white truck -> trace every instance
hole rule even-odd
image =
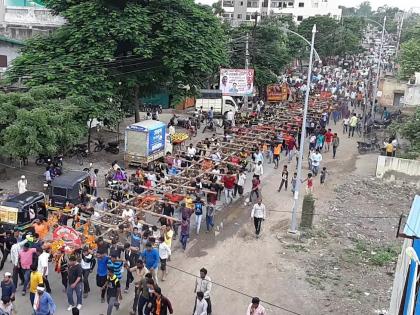
[[[127,126],[125,132],[125,151],[124,156],[125,166],[134,165],[147,164],[164,156],[168,152],[172,152],[172,146],[169,135],[166,131],[166,125],[162,122],[154,120],[147,120]]]
[[[196,99],[195,109],[198,110],[202,107],[203,112],[208,112],[212,106],[213,108],[215,116],[224,116],[227,111],[232,110],[235,114],[238,110],[238,106],[235,101],[231,96],[223,96],[221,90],[200,90],[200,97]]]

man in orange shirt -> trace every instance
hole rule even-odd
[[[273,158],[275,166],[274,168],[277,169],[278,167],[279,162],[279,158],[281,153],[282,144],[280,143],[276,143],[274,147],[273,154]]]

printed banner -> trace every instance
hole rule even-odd
[[[149,131],[148,148],[148,155],[150,155],[162,150],[164,150],[165,144],[165,133],[166,129],[165,126],[163,126]]]
[[[220,69],[220,79],[219,88],[222,92],[223,95],[236,96],[254,96],[254,69],[247,69],[249,70],[241,69]]]
[[[284,84],[272,84],[267,86],[267,91],[266,89],[267,95],[267,101],[269,102],[273,102],[286,101],[287,99],[288,91],[288,87],[286,83],[282,83]]]

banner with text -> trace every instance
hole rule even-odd
[[[219,88],[222,92],[223,95],[238,96],[254,96],[254,69],[220,69],[220,81]]]

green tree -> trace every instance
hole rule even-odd
[[[393,129],[399,133],[399,134],[410,142],[410,146],[406,153],[410,156],[417,157],[420,153],[420,110],[418,107],[413,116],[409,117],[405,122],[394,125],[393,123]]]
[[[359,16],[366,17],[370,17],[372,14],[372,9],[371,5],[369,1],[363,1],[359,6],[356,11],[356,15]]]
[[[405,43],[401,46],[400,59],[400,76],[405,79],[407,79],[415,73],[420,71],[420,39],[411,39]]]
[[[271,18],[262,19],[262,22],[253,26],[245,25],[230,30],[230,35],[232,40],[231,45],[231,59],[230,66],[236,68],[243,68],[245,63],[245,37],[248,32],[249,36],[250,68],[254,68],[255,72],[255,85],[259,87],[261,92],[265,89],[266,85],[277,82],[277,76],[281,74],[286,64],[293,58],[289,52],[288,42],[288,38],[281,28],[287,25],[288,19],[275,17]]]
[[[314,17],[310,17],[302,21],[302,22],[298,27],[298,33],[302,35],[310,42],[312,35],[312,29],[314,24],[316,24],[317,32],[315,39],[315,48],[320,56],[324,57],[347,54],[356,52],[360,50],[360,46],[362,34],[363,24],[358,18],[344,18],[341,24],[332,18],[327,16],[318,16]]]
[[[107,101],[110,97],[122,99],[124,103],[131,103],[138,121],[139,98],[149,94],[156,90],[179,82],[200,85],[212,74],[216,72],[220,64],[227,63],[226,39],[219,19],[213,15],[211,8],[195,4],[193,0],[165,0],[155,1],[121,0],[45,0],[46,5],[65,18],[68,23],[46,38],[36,38],[28,41],[21,57],[17,59],[8,75],[12,82],[23,76],[29,77],[28,86],[36,86],[47,84],[58,87],[63,95],[83,96],[92,100],[92,113],[99,112],[94,107]]]
[[[26,157],[41,154],[54,154],[60,151],[64,151],[68,147],[76,143],[84,134],[86,130],[84,126],[77,122],[76,117],[78,113],[79,109],[68,100],[56,99],[46,101],[31,109],[25,108],[16,110],[15,114],[15,118],[6,128],[2,130],[1,136],[3,144],[2,151],[14,157]]]
[[[212,4],[212,8],[213,12],[216,16],[221,17],[224,12],[225,12],[222,5],[222,1],[220,0]]]

